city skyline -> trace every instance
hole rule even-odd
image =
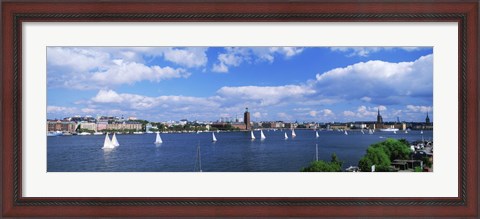
[[[398,116],[403,121],[424,121],[427,111],[433,122],[433,49],[429,47],[240,47],[234,48],[210,47],[47,47],[47,119],[60,118],[78,115],[134,116],[152,121],[185,120],[215,121],[222,117],[241,118],[245,108],[249,108],[253,121],[308,121],[327,122],[368,121],[375,117],[379,108],[385,121],[396,121]]]

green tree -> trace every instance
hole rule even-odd
[[[341,172],[341,169],[339,165],[333,163],[329,163],[324,161],[313,161],[309,166],[302,169],[301,172]]]
[[[388,155],[387,154],[383,148],[377,147],[369,147],[366,154],[359,162],[359,167],[362,171],[366,172],[370,171],[372,165],[376,165],[376,172],[377,170],[378,169],[382,169],[386,167],[390,166],[391,162]]]
[[[337,153],[333,153],[331,156],[331,163],[339,165],[341,167],[343,165],[343,161],[339,160],[336,154]]]
[[[341,172],[342,170],[342,166],[343,162],[339,160],[335,153],[331,155],[331,162],[319,161],[315,161],[311,162],[309,166],[301,169],[301,172]]]
[[[410,157],[411,151],[408,142],[389,138],[383,142],[378,143],[370,146],[373,147],[378,148],[382,148],[388,156],[391,161],[398,159],[407,159]]]
[[[375,171],[378,172],[392,171],[391,164],[391,162],[397,159],[409,159],[411,152],[408,142],[404,140],[388,139],[382,142],[370,145],[370,146],[367,150],[367,152],[364,156],[359,162],[359,168],[363,171],[370,171],[372,165],[375,165]]]

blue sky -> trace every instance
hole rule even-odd
[[[429,47],[47,47],[47,118],[52,119],[80,115],[132,116],[153,121],[163,121],[184,119],[208,121],[215,121],[223,117],[242,117],[245,107],[248,107],[254,121],[265,121],[269,120],[330,122],[367,121],[374,120],[379,107],[385,121],[392,121],[398,118],[403,121],[424,121],[427,111],[433,119],[433,48]]]

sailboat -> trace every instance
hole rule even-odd
[[[285,133],[287,132],[284,133],[285,135],[284,139],[287,140],[288,138],[287,134]]]
[[[344,134],[347,135],[348,135],[348,133],[345,129]]]
[[[405,130],[405,134],[408,134],[408,130]]]
[[[373,134],[373,133],[372,129],[369,129],[369,134]]]
[[[361,133],[364,134],[365,134],[363,130],[364,129],[361,129]]]
[[[212,131],[212,142],[216,142],[217,140],[215,135]]]
[[[262,129],[260,135],[261,133],[261,140],[264,140],[266,138],[263,132],[263,131]]]
[[[254,140],[255,138],[255,137],[252,130],[251,133],[251,140]]]
[[[396,131],[393,131],[394,134],[397,134]]]
[[[296,137],[296,135],[294,129],[292,129],[292,138]]]
[[[319,135],[317,130],[316,133],[316,138],[319,138]]]
[[[112,143],[114,147],[118,147],[120,145],[118,141],[117,140],[115,133],[114,133],[111,142],[112,140]]]
[[[104,144],[102,149],[113,149],[115,147],[112,143],[108,135],[108,134],[107,132],[106,137],[104,141]]]
[[[156,132],[156,139],[154,143],[155,144],[159,144],[163,143],[163,142],[159,134],[159,132]]]
[[[423,134],[423,130],[421,130],[420,134]]]

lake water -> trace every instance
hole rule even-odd
[[[267,138],[261,142],[259,131],[255,131],[256,140],[250,140],[250,132],[225,132],[215,133],[218,142],[211,142],[212,133],[171,133],[161,134],[163,143],[158,146],[154,144],[156,134],[130,135],[117,135],[120,146],[111,150],[102,150],[105,136],[67,136],[47,137],[47,172],[193,172],[195,167],[197,158],[197,146],[200,146],[202,172],[297,172],[315,159],[316,145],[318,143],[318,156],[320,160],[329,161],[332,153],[336,153],[340,160],[344,161],[344,168],[353,165],[357,165],[369,145],[385,140],[386,138],[407,139],[408,141],[421,140],[422,136],[419,131],[410,131],[407,135],[403,132],[391,133],[378,131],[371,135],[357,131],[349,131],[349,135],[336,131],[319,131],[320,138],[316,139],[314,130],[296,130],[297,137],[291,139],[291,132],[287,131],[289,139],[284,141],[284,131],[263,131]],[[423,135],[425,139],[432,139],[432,131],[424,131]]]

